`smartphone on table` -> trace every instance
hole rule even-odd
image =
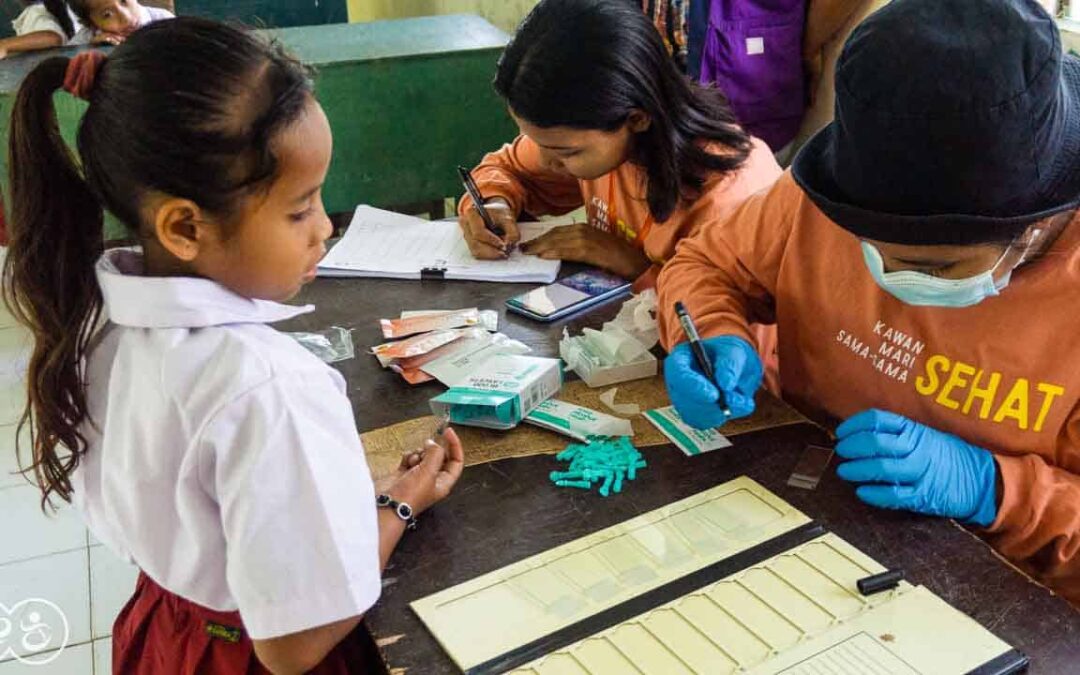
[[[552,284],[535,289],[509,299],[506,303],[508,310],[541,322],[550,322],[579,312],[609,300],[628,294],[631,288],[631,283],[620,277],[600,270],[587,270],[564,278]]]

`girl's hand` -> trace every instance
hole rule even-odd
[[[107,44],[115,46],[120,44],[125,41],[125,36],[120,34],[104,32],[102,32],[95,35],[92,39],[92,44]]]
[[[522,245],[521,252],[542,258],[578,262],[602,268],[629,280],[635,279],[648,270],[652,263],[642,251],[622,238],[609,234],[587,224],[579,223],[573,225],[558,227],[537,238]]]
[[[395,499],[407,503],[419,514],[447,496],[460,477],[464,467],[464,452],[460,440],[451,428],[442,435],[443,445],[430,440],[426,442],[424,448],[418,453],[410,453],[405,455],[396,475],[380,483],[381,490]]]
[[[485,202],[485,207],[494,222],[504,233],[502,239],[487,229],[479,212],[475,207],[469,208],[459,220],[466,242],[474,258],[485,260],[505,259],[520,239],[520,235],[515,214],[506,202],[500,199],[493,199]]]

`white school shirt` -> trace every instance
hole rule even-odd
[[[239,610],[249,636],[257,640],[275,637],[362,614],[377,601],[381,588],[374,490],[342,377],[289,337],[266,325],[313,311],[313,306],[298,307],[244,298],[209,280],[184,277],[141,277],[142,259],[137,249],[115,249],[102,255],[96,270],[108,321],[95,340],[87,364],[89,422],[82,428],[89,446],[73,476],[74,502],[97,538],[170,592],[214,610]]]
[[[139,22],[140,28],[154,22],[166,19],[175,18],[175,14],[165,8],[148,7],[140,5]],[[90,44],[93,38],[99,32],[94,26],[87,26],[76,23],[77,30],[71,41],[71,44]]]
[[[26,7],[11,23],[16,36],[20,36],[36,32],[48,31],[55,33],[61,37],[63,45],[85,43],[75,41],[75,37],[81,33],[82,26],[78,19],[70,9],[67,10],[75,31],[75,36],[69,38],[58,21],[48,9],[42,4],[36,4]]]

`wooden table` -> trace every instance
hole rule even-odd
[[[554,488],[546,477],[556,462],[549,456],[514,458],[468,468],[452,496],[423,517],[421,529],[404,538],[385,573],[383,597],[365,619],[388,669],[400,673],[453,673],[456,668],[407,605],[414,600],[742,475],[748,475],[886,566],[905,568],[909,582],[922,584],[1032,658],[1033,673],[1080,673],[1080,613],[997,558],[991,549],[967,531],[948,520],[871,509],[855,499],[852,489],[830,471],[815,492],[787,487],[786,479],[807,442],[828,442],[821,430],[809,424],[798,424],[737,436],[732,448],[688,459],[671,446],[643,450],[650,465],[622,494],[609,497]],[[381,342],[377,319],[394,317],[403,309],[450,309],[473,306],[502,310],[504,299],[528,287],[458,282],[406,282],[375,280],[319,280],[303,292],[300,301],[317,303],[319,311],[281,326],[289,330],[320,329],[333,325],[353,327],[359,349]],[[335,364],[347,379],[359,429],[365,431],[428,414],[427,400],[444,389],[436,384],[408,387],[397,375],[380,369],[373,357],[359,352],[355,359]],[[563,327],[597,326],[616,312],[618,301],[581,318],[547,326],[504,314],[500,329],[532,346],[539,355],[554,355]]]

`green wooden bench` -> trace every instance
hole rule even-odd
[[[323,195],[328,212],[349,212],[360,202],[388,208],[437,203],[462,191],[455,169],[456,164],[473,165],[483,154],[513,137],[516,129],[490,84],[498,57],[508,36],[482,19],[471,15],[450,15],[365,23],[297,27],[271,31],[286,47],[317,70],[316,91],[334,131],[334,156]],[[24,75],[49,53],[36,53],[0,61],[0,115],[2,119],[0,165],[5,193],[7,189],[8,122],[15,92]],[[65,94],[57,94],[56,103],[62,133],[70,141],[86,104]],[[109,227],[106,235],[117,235],[115,227]]]

